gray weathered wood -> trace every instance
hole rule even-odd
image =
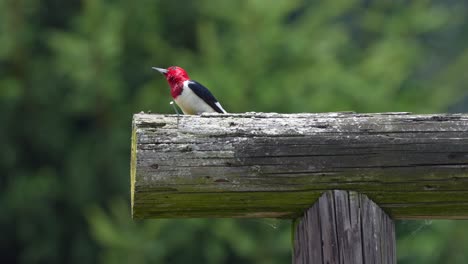
[[[306,210],[303,216],[296,225],[294,229],[294,244],[293,263],[297,264],[322,263],[339,263],[354,264],[371,263],[375,264],[386,263],[396,263],[396,244],[394,224],[390,217],[365,195],[350,191],[326,191],[312,207]]]
[[[312,205],[324,191],[335,189],[354,190],[367,195],[394,218],[461,218],[468,219],[468,114],[411,115],[406,113],[359,114],[347,113],[299,114],[247,113],[240,114],[189,116],[162,115],[135,114],[133,124],[131,184],[133,217],[138,218],[171,217],[274,217],[295,218]]]

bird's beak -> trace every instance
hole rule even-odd
[[[163,74],[166,74],[168,71],[167,70],[162,68],[152,67],[152,69],[158,71]]]

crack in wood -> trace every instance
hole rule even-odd
[[[132,124],[134,132],[132,150],[132,209],[135,217],[176,217],[185,216],[262,217],[266,216],[293,217],[300,214],[321,192],[339,187],[363,192],[373,198],[394,216],[400,218],[440,217],[468,219],[468,122],[468,114],[412,115],[408,113],[381,113],[371,114],[337,113],[302,114],[247,113],[238,114],[190,116],[162,115],[136,114]],[[234,206],[244,204],[244,213]],[[221,195],[224,201],[221,205],[217,200]],[[143,208],[141,201],[148,201]],[[205,210],[190,210],[201,207]],[[159,197],[152,200],[149,196]]]

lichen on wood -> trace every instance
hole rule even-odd
[[[134,115],[131,162],[132,213],[135,218],[182,217],[272,217],[293,218],[299,216],[317,200],[324,191],[337,189],[353,190],[367,195],[394,218],[406,219],[423,218],[457,218],[468,219],[468,114],[413,115],[406,113],[389,113],[367,114],[342,113],[302,114],[246,113],[239,114],[188,116],[138,114]]]

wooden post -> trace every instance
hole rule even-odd
[[[319,264],[334,263],[359,264],[366,263],[396,263],[396,244],[394,224],[389,216],[365,195],[352,192],[335,190],[324,193],[314,205],[305,211],[304,215],[294,227],[294,245],[293,264],[304,264],[315,263]]]
[[[188,116],[136,114],[133,121],[131,164],[131,186],[132,214],[134,218],[229,217],[249,217],[304,218],[295,228],[295,263],[395,263],[395,237],[393,223],[383,210],[393,219],[468,219],[468,114],[411,115],[407,113],[358,114],[350,113],[302,114],[247,113],[239,114]],[[353,192],[329,190],[348,190]]]
[[[134,116],[133,127],[131,175],[132,213],[134,218],[213,217],[270,217],[295,218],[299,216],[317,200],[323,192],[336,189],[353,190],[368,196],[395,219],[468,219],[468,114],[411,115],[404,113],[362,114],[344,113],[304,114],[247,113],[243,114],[186,116],[138,114]]]

